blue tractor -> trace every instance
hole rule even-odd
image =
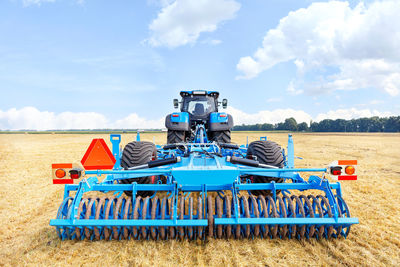
[[[174,239],[239,238],[327,238],[348,237],[351,225],[358,223],[358,219],[351,217],[349,209],[342,196],[341,183],[329,183],[328,176],[342,180],[356,180],[355,170],[356,160],[336,161],[323,168],[295,168],[293,137],[289,134],[286,150],[264,137],[250,143],[239,145],[231,142],[232,116],[218,110],[221,103],[224,109],[228,101],[218,102],[219,93],[214,91],[181,91],[182,101],[174,100],[174,106],[182,111],[170,114],[165,118],[168,131],[167,144],[161,146],[147,141],[141,141],[139,132],[136,139],[120,149],[121,135],[111,134],[112,150],[108,148],[103,139],[94,139],[80,164],[52,164],[53,184],[65,184],[64,197],[55,219],[50,221],[50,225],[55,226],[60,239],[94,240],[129,239],[148,239],[159,240]],[[307,181],[299,173],[311,173]],[[314,194],[306,194],[310,189]]]
[[[197,90],[195,91],[184,91],[180,92],[182,99],[179,103],[178,99],[174,99],[174,107],[176,108],[180,107],[181,112],[176,112],[166,116],[165,125],[168,130],[167,143],[169,144],[174,143],[193,142],[197,138],[204,137],[205,139],[200,141],[205,144],[208,140],[220,143],[230,143],[231,139],[231,130],[233,126],[233,121],[232,116],[223,112],[219,112],[218,108],[222,104],[223,109],[227,107],[227,100],[225,99],[221,102],[218,101],[219,93],[214,91],[207,91]],[[204,134],[200,134],[197,136],[193,135],[199,127],[206,130]]]

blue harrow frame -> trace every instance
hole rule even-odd
[[[289,134],[287,149],[282,151],[284,159],[284,168],[253,167],[230,161],[231,157],[246,158],[247,145],[225,148],[210,142],[205,138],[196,138],[195,142],[182,144],[180,150],[157,146],[158,159],[179,159],[174,163],[150,168],[146,167],[129,170],[122,169],[120,162],[122,154],[120,146],[121,136],[112,134],[110,138],[112,145],[112,152],[116,160],[113,170],[86,170],[83,179],[77,184],[65,184],[64,197],[57,214],[57,218],[50,221],[50,225],[55,226],[61,239],[149,239],[172,239],[186,237],[190,239],[212,237],[249,237],[328,238],[348,235],[351,225],[358,223],[358,219],[350,216],[350,211],[342,196],[341,183],[330,183],[326,178],[327,168],[294,168],[294,147],[292,135]],[[146,176],[164,177],[163,184],[160,179],[154,184],[123,184],[118,182],[122,179],[138,178]],[[282,178],[284,183],[253,183],[247,178],[253,175]],[[290,195],[293,190],[300,192],[308,190],[315,190],[321,194],[316,197]],[[114,197],[85,197],[88,192],[114,193]],[[252,195],[253,190],[268,190],[271,195],[255,197]],[[151,197],[143,198],[136,196],[139,191],[154,191]],[[299,173],[322,173],[322,176],[310,175],[306,182]],[[193,195],[197,196],[197,209],[193,207]],[[131,191],[132,197],[125,198],[123,192]],[[217,200],[210,199],[210,192],[217,196]],[[166,193],[163,198],[158,199],[159,193]],[[141,141],[138,133],[137,141]],[[100,177],[106,177],[100,182]]]

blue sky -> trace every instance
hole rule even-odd
[[[264,122],[276,123],[292,116],[299,121],[320,120],[326,118],[353,118],[376,115],[381,116],[400,115],[400,69],[400,1],[364,1],[254,0],[250,1],[228,0],[174,0],[120,1],[78,0],[5,0],[0,2],[0,129],[136,128],[162,127],[164,115],[172,111],[172,99],[177,98],[180,90],[195,89],[218,90],[229,102],[229,110],[237,124]]]

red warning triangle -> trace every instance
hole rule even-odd
[[[110,150],[103,139],[93,139],[90,145],[82,159],[81,162],[83,166],[86,170],[108,169],[112,169],[116,161]]]

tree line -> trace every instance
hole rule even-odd
[[[400,116],[392,116],[383,118],[377,117],[363,118],[347,120],[342,119],[330,120],[332,119],[327,119],[317,122],[310,121],[310,125],[305,122],[299,123],[298,124],[294,118],[288,118],[283,122],[275,124],[263,123],[265,124],[243,125],[234,126],[233,131],[273,131],[278,130],[293,131],[316,132],[400,132]]]

